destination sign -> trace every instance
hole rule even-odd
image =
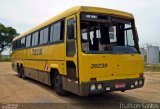
[[[89,18],[93,19],[97,19],[99,17],[96,15],[92,15],[86,14],[86,18],[87,18],[91,19]]]
[[[111,16],[103,15],[94,14],[86,13],[82,13],[81,15],[81,19],[84,20],[106,20],[106,21],[110,20]]]

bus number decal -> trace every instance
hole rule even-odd
[[[41,48],[37,48],[39,49],[32,49],[32,55],[42,55],[43,51],[43,49]]]
[[[107,63],[104,63],[100,64],[91,64],[91,68],[107,68],[108,64]]]

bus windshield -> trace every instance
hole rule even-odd
[[[91,14],[85,13],[81,13],[81,41],[82,51],[86,53],[137,53],[137,51],[135,47],[134,36],[134,31],[132,30],[135,30],[131,20],[124,19],[116,17],[104,15]]]

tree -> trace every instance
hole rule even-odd
[[[0,22],[0,55],[2,51],[3,51],[7,48],[11,48],[11,43],[14,37],[19,35],[16,30],[17,29],[15,29],[11,27],[6,27],[2,24]]]

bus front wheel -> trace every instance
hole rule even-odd
[[[57,94],[61,96],[63,96],[67,95],[67,91],[63,90],[62,78],[61,75],[56,72],[54,80],[54,88]]]

